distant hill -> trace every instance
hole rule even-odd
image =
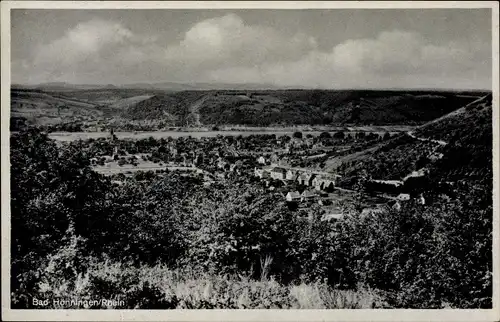
[[[31,85],[13,84],[10,88],[17,89],[33,90],[48,91],[52,92],[56,91],[63,92],[67,91],[80,90],[104,89],[109,88],[118,88],[111,84],[104,85],[84,84],[73,84],[62,82],[51,82],[49,83],[45,83],[41,84]]]
[[[74,110],[69,114],[102,115],[127,120],[155,120],[174,126],[205,126],[228,125],[269,126],[311,125],[336,125],[340,126],[359,125],[420,125],[449,113],[475,100],[484,93],[473,92],[370,90],[306,90],[302,89],[286,90],[188,90],[182,91],[141,88],[121,88],[111,85],[93,88],[89,85],[74,86],[63,83],[45,84],[45,89],[16,87],[12,87],[13,112],[23,112],[19,109],[22,96],[25,103],[44,108],[55,107],[54,99],[64,100],[81,111]],[[30,112],[32,116],[55,113],[39,109]]]
[[[328,170],[341,173],[347,178],[359,175],[365,169],[372,178],[388,180],[400,180],[413,171],[428,168],[430,180],[440,182],[455,182],[461,180],[484,182],[485,186],[492,178],[492,114],[491,93],[454,111],[420,126],[412,132],[413,137],[407,134],[403,134],[386,142],[381,142],[367,149],[344,156],[331,158],[325,162]]]
[[[79,120],[100,118],[103,113],[97,108],[95,104],[78,100],[60,95],[60,93],[49,93],[40,91],[15,89],[11,91],[11,119],[17,119],[28,124],[55,124],[70,120]]]
[[[136,83],[120,85],[120,88],[148,89],[158,90],[177,91],[200,90],[264,90],[269,89],[276,90],[281,88],[271,84],[238,84],[216,83],[202,83],[198,82],[188,83],[166,82],[160,82],[158,83]]]
[[[470,131],[474,131],[477,124],[482,129],[487,122],[491,123],[491,118],[492,94],[487,94],[456,110],[439,118],[433,120],[421,126],[414,131],[416,135],[433,139],[447,141],[454,141],[467,135]]]
[[[233,91],[216,90],[218,91],[189,91],[175,92],[156,95],[153,102],[138,102],[138,106],[130,106],[123,116],[132,119],[153,119],[167,115],[177,115],[177,125],[184,126],[190,123],[190,118],[198,118],[202,125],[239,124],[257,126],[313,124],[360,125],[387,125],[396,124],[419,125],[446,114],[474,100],[475,96],[462,96],[447,92],[431,92],[371,91],[337,91],[315,90],[255,90]],[[199,101],[203,96],[203,103]]]
[[[215,83],[192,82],[192,83],[167,82],[145,83],[134,83],[118,85],[108,84],[104,85],[94,84],[74,84],[63,82],[50,82],[48,83],[44,83],[28,85],[18,84],[13,84],[12,87],[22,89],[34,89],[46,91],[62,91],[85,90],[114,89],[154,90],[171,91],[204,90],[262,90],[269,89],[276,90],[282,88],[271,84],[251,84],[253,83],[243,84]]]

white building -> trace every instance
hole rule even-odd
[[[286,196],[286,201],[291,202],[296,201],[300,201],[301,197],[301,195],[296,191],[294,192],[288,192]]]
[[[410,195],[408,194],[402,193],[397,196],[397,200],[403,201],[407,201],[410,200]]]

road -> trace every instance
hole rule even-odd
[[[441,140],[437,140],[425,138],[415,136],[413,132],[411,131],[407,132],[406,132],[409,136],[415,139],[422,141],[426,141],[435,143],[440,145],[445,146],[449,143],[446,142]]]
[[[294,167],[282,165],[276,165],[274,166],[269,166],[272,167],[276,167],[283,168],[287,170],[300,171],[298,172],[311,173],[317,175],[333,176],[340,177],[342,176],[338,175],[337,175],[333,173],[315,170],[310,168],[306,168]]]

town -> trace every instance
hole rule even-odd
[[[183,136],[176,138],[169,137],[157,139],[152,137],[137,139],[118,139],[116,134],[111,129],[107,137],[59,143],[84,145],[89,154],[91,163],[96,171],[112,178],[112,182],[119,185],[129,178],[140,180],[154,176],[162,176],[171,171],[181,173],[185,177],[200,178],[206,187],[215,182],[237,180],[261,187],[270,194],[280,195],[286,202],[290,211],[297,213],[301,217],[311,218],[312,209],[320,209],[323,220],[335,220],[342,216],[342,205],[353,200],[354,196],[360,192],[345,183],[342,173],[326,170],[324,160],[330,157],[344,154],[384,142],[398,134],[384,133],[323,132],[318,135],[305,134],[297,131],[293,135],[265,134],[231,136],[199,137]],[[423,194],[411,194],[401,192],[407,179],[425,176],[425,171],[414,172],[401,180],[381,180],[372,178],[365,184],[377,192],[363,197],[363,213],[376,212],[386,206],[399,209],[402,203],[414,198],[421,204],[426,204]]]

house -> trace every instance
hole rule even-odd
[[[285,198],[286,198],[286,201],[291,202],[299,202],[301,199],[301,195],[296,191],[292,192],[288,192]]]
[[[297,180],[299,184],[308,186],[312,186],[312,183],[315,177],[315,175],[310,173],[304,173],[300,175]]]
[[[333,190],[335,186],[335,180],[325,179],[321,182],[320,186],[321,190],[332,191],[334,191]]]
[[[313,180],[312,182],[312,186],[317,190],[321,190],[320,187],[321,181],[322,183],[322,178],[320,176],[316,176]]]
[[[285,157],[281,158],[278,162],[279,167],[280,166],[289,167],[291,165],[290,162],[289,158]]]
[[[372,179],[374,180],[370,180],[375,183],[384,184],[393,185],[394,187],[398,187],[403,185],[404,184],[403,181],[397,180],[378,180]]]
[[[307,186],[311,186],[313,185],[313,181],[316,176],[315,174],[307,173],[306,176],[306,184]]]
[[[410,200],[410,195],[408,194],[402,193],[397,196],[397,200],[402,201],[406,201]]]
[[[321,217],[321,221],[335,221],[340,219],[344,216],[343,215],[342,213],[333,213],[331,214],[325,214]]]
[[[295,181],[297,178],[298,171],[290,169],[286,172],[286,176],[285,179],[291,181],[291,180]]]
[[[286,169],[280,167],[276,167],[271,170],[271,178],[279,180],[284,180],[286,177]]]
[[[312,186],[314,186],[316,190],[321,191],[319,190],[324,190],[328,191],[333,190],[336,184],[337,178],[341,176],[330,174],[322,174],[315,177],[312,182]]]
[[[424,205],[426,204],[426,201],[423,195],[421,194],[420,194],[417,200],[419,204]]]
[[[256,176],[262,179],[264,178],[268,178],[270,177],[270,173],[264,169],[255,168],[254,171],[255,176]]]
[[[306,173],[304,173],[300,174],[297,178],[297,182],[301,185],[306,185],[307,183],[308,177]]]
[[[314,201],[318,196],[316,192],[317,191],[311,190],[305,190],[301,195],[301,201]]]
[[[334,182],[330,179],[323,176],[316,176],[312,181],[312,187],[313,185],[316,190],[324,190],[333,189],[334,185]]]
[[[412,173],[408,175],[404,178],[403,177],[403,182],[405,182],[410,178],[415,178],[422,177],[428,174],[428,169],[424,168],[417,171],[413,171]]]
[[[262,156],[260,156],[257,160],[258,163],[264,165],[266,164],[266,159]]]
[[[442,159],[444,155],[443,153],[439,153],[435,152],[436,153],[431,154],[429,158],[431,160],[437,160]]]
[[[113,150],[112,159],[115,160],[117,159],[115,158],[119,156],[118,150],[118,147],[116,146],[114,146]]]
[[[227,166],[229,166],[225,161],[221,160],[219,162],[218,160],[217,167],[219,169],[225,170]]]
[[[312,147],[314,149],[319,149],[324,147],[323,143],[320,141],[315,143],[314,143]]]
[[[274,165],[278,165],[278,157],[276,153],[272,153],[274,154],[271,154],[270,159],[271,164]]]

